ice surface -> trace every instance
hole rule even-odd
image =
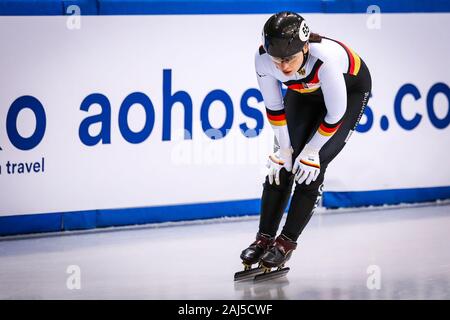
[[[171,226],[127,228],[8,239],[0,240],[0,299],[7,299],[450,299],[450,204],[439,205],[371,210],[343,210],[331,213],[323,210],[315,214],[299,240],[299,245],[288,264],[291,269],[287,277],[258,284],[249,282],[233,283],[234,272],[242,270],[239,254],[253,239],[258,227],[257,218]],[[68,289],[66,283],[70,275],[66,272],[69,265],[78,265],[81,271],[81,289]],[[369,289],[367,283],[369,278],[369,284],[380,284],[380,289]],[[368,270],[378,270],[380,274],[369,274]]]

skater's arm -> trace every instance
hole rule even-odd
[[[291,142],[289,136],[281,88],[279,81],[269,74],[266,69],[266,67],[258,52],[255,57],[255,67],[258,84],[263,97],[266,110],[266,115],[274,131],[275,136],[279,144],[281,150],[287,150],[291,148]]]
[[[313,181],[315,181],[320,173],[320,160],[319,151],[328,140],[333,136],[340,126],[346,110],[347,98],[347,92],[343,74],[339,69],[330,64],[323,64],[318,71],[318,75],[322,91],[327,112],[318,129],[308,143],[304,147],[296,159],[294,163],[292,172],[295,174],[295,179],[299,185],[305,182],[307,186]]]
[[[331,64],[323,64],[320,68],[318,74],[324,98],[324,100],[327,112],[320,126],[308,144],[312,149],[320,150],[325,143],[332,137],[339,127],[346,110],[347,100],[347,91],[343,74],[339,69]]]

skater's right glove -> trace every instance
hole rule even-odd
[[[299,155],[296,159],[294,165],[292,173],[295,174],[295,179],[298,184],[302,184],[304,181],[307,186],[313,181],[315,181],[320,173],[320,164],[319,149],[311,147],[307,144]]]
[[[268,175],[270,185],[273,184],[273,180],[278,186],[280,183],[280,169],[285,168],[289,173],[292,169],[292,155],[293,151],[292,148],[287,149],[281,149],[274,153],[270,155],[266,165],[269,170]]]

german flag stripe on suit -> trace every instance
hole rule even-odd
[[[329,124],[325,122],[325,121],[321,123],[318,129],[318,131],[321,135],[326,136],[332,136],[339,128],[342,122],[342,120],[334,124]]]
[[[360,69],[361,65],[361,60],[359,56],[350,48],[341,42],[336,40],[324,37],[325,38],[329,40],[333,41],[337,43],[343,47],[347,53],[349,61],[349,67],[347,73],[356,76],[358,73]]]
[[[266,108],[266,111],[267,117],[271,125],[276,126],[283,126],[287,124],[286,119],[286,115],[284,110],[278,110],[276,111]]]
[[[319,89],[321,87],[319,86],[318,85],[319,81],[318,72],[322,64],[322,60],[317,60],[317,61],[314,65],[310,73],[306,78],[302,79],[302,83],[294,83],[290,84],[286,83],[289,89],[302,93],[310,93],[315,91]],[[314,86],[313,88],[309,88],[305,87],[303,83],[309,83],[309,84]]]
[[[303,160],[300,160],[301,163],[306,165],[314,167],[320,169],[320,165],[318,164],[314,164],[314,163]]]

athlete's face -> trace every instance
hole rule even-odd
[[[286,76],[292,76],[299,69],[303,62],[303,54],[301,50],[300,52],[294,55],[285,58],[281,58],[275,57],[270,56],[272,60],[278,69],[283,72]],[[308,50],[308,48],[306,44],[304,48],[303,49],[303,53],[304,51],[305,55]]]

